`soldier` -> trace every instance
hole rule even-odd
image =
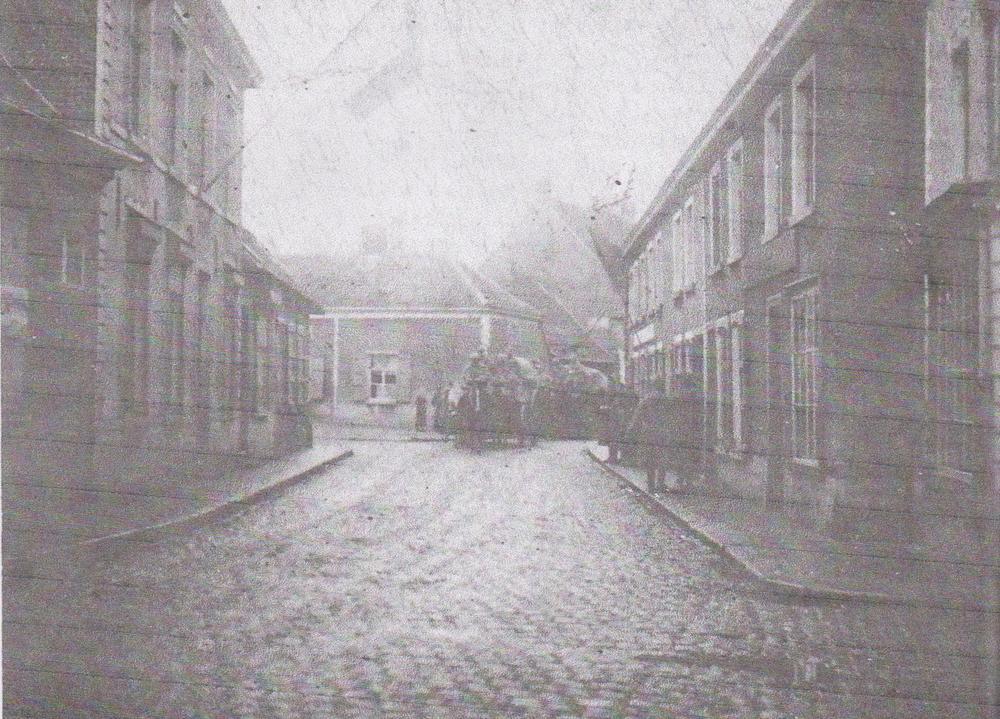
[[[427,430],[427,398],[421,393],[415,398],[415,425],[416,431],[422,432]]]
[[[669,439],[668,434],[667,419],[669,411],[668,400],[664,390],[664,380],[660,378],[654,382],[652,391],[640,402],[634,413],[627,433],[639,444],[643,465],[647,475],[647,488],[650,493],[665,491],[665,475],[666,471],[665,452]]]
[[[701,470],[702,426],[703,401],[697,382],[694,377],[682,375],[676,378],[671,395],[670,424],[672,429],[669,450],[671,469],[677,474],[681,490],[690,490]]]
[[[626,387],[618,382],[613,382],[604,393],[604,401],[601,409],[602,429],[601,444],[608,446],[608,462],[614,464],[620,463],[623,458],[623,444],[628,423],[634,410],[634,403],[630,401]]]

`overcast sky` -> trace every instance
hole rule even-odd
[[[594,196],[609,197],[632,176],[636,211],[641,211],[791,0],[223,0],[265,74],[264,84],[247,97],[244,216],[249,227],[281,253],[353,251],[365,227],[383,226],[391,237],[416,249],[449,248],[473,262],[514,230],[548,191],[561,200],[588,204]]]

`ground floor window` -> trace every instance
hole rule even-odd
[[[705,388],[710,403],[709,432],[714,434],[719,447],[729,448],[742,446],[742,416],[743,408],[742,385],[742,335],[741,331],[742,313],[736,313],[721,319],[706,335],[705,356]]]
[[[369,400],[389,403],[399,401],[398,393],[399,377],[399,358],[397,354],[375,353],[370,356],[369,381]]]
[[[817,396],[818,326],[816,312],[817,291],[812,289],[792,299],[791,310],[792,352],[791,356],[792,384],[792,442],[793,456],[799,459],[814,461],[818,457],[817,438]]]
[[[935,464],[939,467],[965,472],[973,471],[976,454],[975,374],[976,360],[976,323],[975,302],[964,287],[932,282],[928,279],[925,284],[925,301],[927,336],[926,390],[931,412],[931,450]]]
[[[168,339],[167,350],[166,397],[168,402],[174,405],[183,405],[185,390],[185,287],[186,271],[183,265],[175,265],[168,266],[168,300],[167,319]]]

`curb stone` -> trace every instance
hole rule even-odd
[[[735,555],[724,544],[709,533],[697,527],[678,513],[665,502],[638,486],[623,474],[617,471],[587,447],[582,451],[607,474],[627,484],[647,501],[655,505],[669,516],[677,524],[711,550],[725,559],[743,574],[769,591],[774,593],[803,599],[849,601],[877,604],[897,604],[892,598],[884,594],[869,592],[859,592],[808,586],[804,584],[771,578],[763,574],[749,563]]]
[[[218,504],[178,518],[147,526],[123,531],[91,539],[81,542],[79,546],[93,546],[120,540],[135,540],[168,530],[198,527],[242,507],[249,507],[347,459],[354,456],[354,451],[349,449],[317,464],[270,484],[249,492],[244,495],[226,500]]]

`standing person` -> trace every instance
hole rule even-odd
[[[608,446],[608,463],[617,464],[623,462],[623,446],[626,441],[626,430],[634,409],[634,403],[630,401],[627,388],[618,381],[612,383],[606,391],[603,409],[604,431],[603,443]]]
[[[671,398],[671,422],[672,432],[670,452],[672,457],[671,464],[678,478],[681,490],[687,491],[693,488],[695,480],[701,472],[703,439],[702,434],[703,405],[702,396],[695,378],[689,375],[678,377]]]
[[[431,401],[433,416],[431,423],[432,428],[438,432],[444,432],[443,417],[444,419],[444,409],[446,406],[446,400],[443,389],[439,387],[432,396]]]
[[[639,445],[642,461],[647,477],[647,490],[651,493],[665,491],[666,463],[665,451],[669,437],[666,420],[668,413],[667,398],[664,391],[664,380],[660,378],[654,382],[652,391],[643,399],[636,408],[629,426],[628,435],[634,438]]]
[[[415,422],[416,430],[420,432],[426,431],[427,427],[427,399],[422,393],[417,396],[415,403]]]

